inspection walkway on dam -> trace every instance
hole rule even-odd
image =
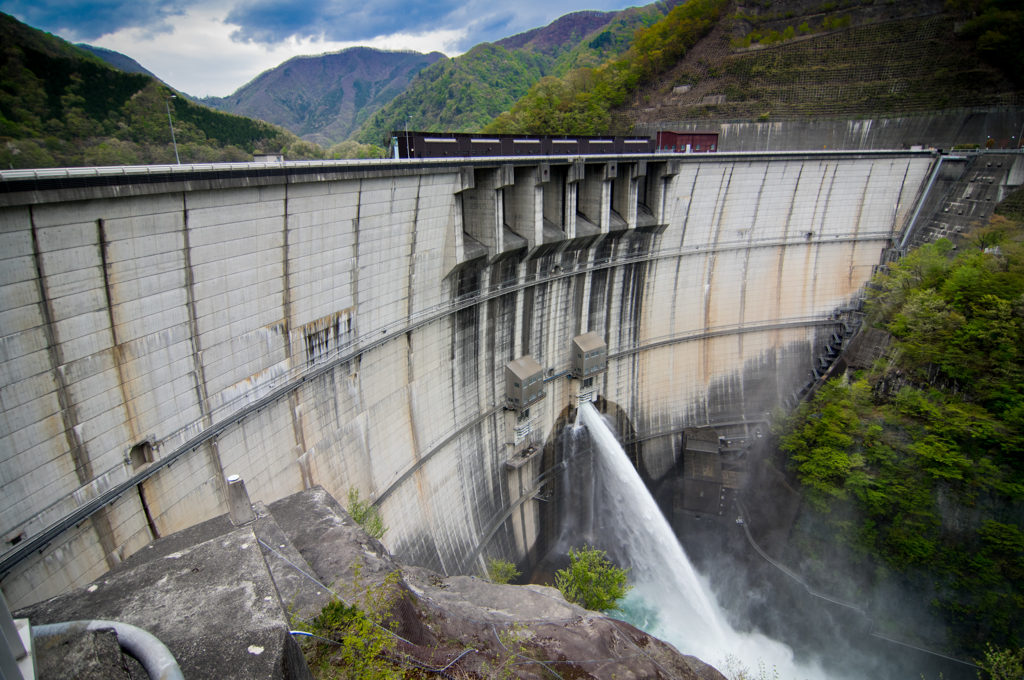
[[[24,606],[91,581],[156,538],[225,512],[227,475],[241,474],[255,499],[269,502],[318,484],[340,498],[352,487],[378,505],[389,530],[385,543],[401,559],[446,573],[472,572],[482,554],[523,562],[536,552],[558,516],[532,497],[559,463],[558,429],[580,400],[601,397],[654,455],[658,438],[683,428],[762,413],[806,382],[818,354],[921,203],[937,157],[928,151],[817,152],[357,161],[0,171],[0,409],[0,538],[0,584],[12,607]],[[504,409],[504,363],[527,354],[545,368],[546,397],[523,414]],[[570,339],[592,330],[608,345],[608,370],[586,383],[567,375]]]

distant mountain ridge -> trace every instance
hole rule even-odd
[[[555,57],[569,45],[573,45],[580,41],[583,37],[604,26],[619,12],[579,11],[562,16],[546,26],[536,28],[498,40],[493,43],[508,50],[531,48],[535,51]]]
[[[410,51],[390,51],[364,47],[355,47],[321,55],[295,57],[262,73],[227,97],[207,97],[198,101],[218,110],[259,119],[282,126],[308,141],[327,146],[345,139],[366,119],[395,96],[405,90],[412,78],[423,69],[446,57],[437,51],[427,54]]]
[[[566,14],[548,25],[490,43],[479,43],[463,55],[436,63],[418,74],[405,90],[366,121],[352,137],[362,143],[380,144],[389,131],[403,128],[407,119],[415,129],[431,131],[477,131],[507,110],[535,84],[547,75],[561,75],[574,68],[597,65],[629,48],[635,30],[660,20],[677,3],[669,1],[613,12],[583,11]]]
[[[117,69],[126,73],[137,73],[149,76],[159,80],[160,78],[145,68],[135,60],[121,53],[106,48],[90,45],[83,43],[77,43],[76,47],[80,48],[98,57]]]
[[[284,151],[289,159],[321,158],[324,149],[302,141],[285,129],[261,121],[227,114],[191,102],[183,96],[171,98],[174,91],[149,74],[121,70],[87,50],[22,23],[0,12],[0,110],[0,168],[67,167],[90,165],[134,165],[151,163],[249,161],[256,150]]]

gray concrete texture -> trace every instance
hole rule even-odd
[[[36,645],[36,657],[37,661],[36,680],[132,680],[133,675],[129,665],[131,657],[124,655],[119,645],[117,633],[111,629],[79,633],[71,633],[39,639]],[[141,666],[137,666],[138,671],[146,672]]]
[[[311,677],[300,650],[290,635],[289,622],[252,528],[240,528],[197,544],[180,539],[181,550],[158,555],[164,551],[156,548],[149,559],[142,559],[106,575],[88,587],[41,602],[19,611],[19,616],[29,619],[33,625],[95,619],[117,621],[134,625],[156,636],[170,650],[186,678],[288,679],[301,680]]]
[[[1024,153],[986,152],[982,153],[964,153],[957,157],[946,158],[934,176],[935,180],[912,231],[906,241],[906,247],[914,247],[943,238],[953,238],[967,232],[974,226],[984,224],[990,219],[997,204],[1024,184]]]
[[[3,592],[13,607],[23,607],[93,581],[154,540],[228,511],[227,475],[241,475],[253,500],[269,503],[318,484],[340,499],[351,489],[377,504],[388,528],[383,544],[402,561],[449,574],[476,573],[483,553],[519,561],[533,548],[540,520],[530,481],[513,485],[503,463],[519,450],[557,438],[556,425],[574,405],[579,386],[565,377],[551,379],[520,440],[503,414],[505,362],[529,353],[553,376],[569,369],[569,341],[595,330],[608,342],[609,370],[594,379],[599,395],[623,409],[636,433],[653,436],[764,412],[808,380],[816,354],[913,209],[934,161],[930,153],[876,153],[554,160],[546,168],[517,159],[467,169],[450,164],[412,164],[390,173],[218,181],[216,190],[200,182],[69,189],[6,194],[0,213],[0,545],[8,554],[93,498],[104,498],[103,508],[27,554],[0,576]],[[156,473],[107,499],[102,494],[151,469]],[[132,464],[132,446],[148,444],[146,463]]]
[[[936,114],[886,118],[799,120],[770,122],[685,120],[638,124],[634,133],[654,137],[659,130],[686,132],[706,131],[719,133],[719,150],[723,152],[743,152],[821,149],[840,150],[907,149],[916,146],[948,150],[959,144],[976,144],[984,148],[991,138],[995,149],[1021,149],[1024,129],[1024,107],[997,107],[948,111]]]

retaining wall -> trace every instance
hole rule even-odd
[[[1017,107],[996,107],[992,108],[955,110],[940,113],[886,118],[800,120],[767,122],[682,120],[658,123],[639,123],[633,133],[654,137],[659,130],[670,130],[682,132],[709,131],[719,133],[719,149],[728,152],[828,149],[844,150],[907,149],[914,145],[947,150],[958,144],[976,144],[984,148],[990,138],[996,149],[1021,149],[1024,130],[1024,109]]]

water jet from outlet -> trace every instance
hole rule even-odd
[[[586,427],[591,443],[590,470],[585,464],[585,455],[569,446],[569,455],[575,458],[566,469],[583,468],[592,480],[592,493],[573,487],[584,481],[578,471],[565,480],[570,484],[566,498],[592,496],[591,504],[568,501],[564,516],[570,531],[563,532],[562,543],[586,543],[605,551],[616,564],[630,570],[631,591],[623,603],[621,618],[673,645],[683,653],[697,656],[708,663],[722,665],[728,657],[755,672],[759,665],[776,670],[781,678],[829,678],[818,665],[796,663],[791,648],[760,633],[741,633],[731,627],[704,579],[695,570],[671,528],[633,466],[608,423],[591,403],[585,403],[579,409],[573,442],[583,441],[577,428]]]

